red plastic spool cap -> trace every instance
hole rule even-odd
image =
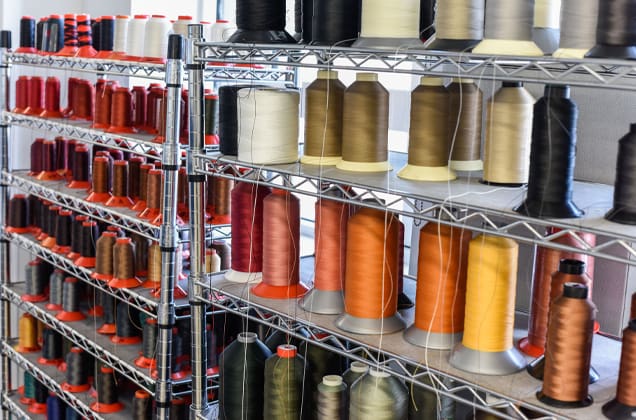
[[[63,309],[62,305],[50,303],[47,303],[44,308],[50,311],[60,311]]]
[[[297,349],[296,346],[288,344],[282,344],[284,345],[279,345],[277,349],[277,355],[281,358],[291,358],[295,357],[297,353]]]
[[[229,20],[222,19],[218,19],[217,18],[216,23],[229,23]]]
[[[193,17],[188,15],[179,15],[178,18],[178,20],[193,20]]]
[[[533,345],[530,341],[528,337],[523,337],[525,338],[520,339],[518,343],[519,348],[523,353],[528,355],[534,358],[537,358],[543,355],[545,351],[545,349],[541,347]]]
[[[46,403],[39,403],[34,401],[30,404],[28,408],[28,412],[40,415],[46,414],[47,410],[47,406]]]
[[[116,332],[116,325],[114,324],[105,323],[99,328],[97,330],[98,333],[104,335],[114,335]]]
[[[137,390],[134,395],[134,398],[137,399],[148,399],[150,398],[150,394],[146,391],[142,390]]]
[[[154,14],[150,16],[153,18],[166,18],[166,15]]]
[[[98,305],[90,308],[87,312],[88,315],[94,317],[102,317],[104,312],[103,311],[103,307]]]
[[[106,20],[114,20],[115,18],[115,16],[113,15],[104,15],[99,18],[99,19]]]
[[[116,335],[115,335],[110,338],[110,339],[112,343],[119,345],[129,345],[138,344],[142,341],[141,337],[120,337]]]
[[[48,17],[51,19],[61,19],[62,17],[61,15],[57,14],[52,14]]]
[[[134,14],[134,19],[149,19],[150,16],[149,15],[141,14],[136,14],[135,16]]]
[[[308,290],[304,285],[300,283],[288,286],[274,286],[261,282],[252,288],[251,290],[254,295],[264,298],[273,299],[289,299],[298,298],[306,294]]]
[[[64,361],[61,359],[46,359],[43,357],[39,357],[37,360],[38,363],[42,365],[49,366],[59,366]]]
[[[143,369],[155,369],[156,367],[156,359],[152,358],[148,358],[142,355],[141,356],[136,359],[135,358],[134,364],[138,367],[142,368]]]

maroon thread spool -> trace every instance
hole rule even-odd
[[[46,140],[42,142],[41,150],[42,156],[41,155],[42,165],[41,172],[37,175],[36,179],[43,181],[58,181],[63,179],[57,171],[57,151],[56,142],[52,140]]]
[[[100,150],[95,153],[95,148],[93,148],[93,151],[96,157],[103,157],[107,159],[108,163],[108,174],[106,182],[107,184],[107,190],[111,192],[112,186],[112,180],[113,166],[115,159],[108,150]]]
[[[92,126],[93,128],[104,129],[108,129],[110,126],[113,93],[117,85],[116,82],[111,81],[99,80],[96,87],[94,118]]]
[[[146,108],[147,94],[146,89],[142,86],[134,86],[132,90],[132,126],[138,129],[143,129],[145,125],[146,121]]]
[[[96,263],[96,238],[98,235],[97,223],[94,221],[84,221],[81,226],[80,235],[80,256],[73,262],[77,266],[87,268],[94,268]]]
[[[74,120],[82,120],[91,121],[93,118],[93,106],[95,93],[93,85],[88,80],[78,79],[74,88],[72,101],[73,107],[73,111],[70,118]]]
[[[65,255],[71,251],[71,227],[73,219],[72,211],[61,209],[58,213],[56,220],[55,232],[56,243],[51,250],[55,253]]]
[[[88,217],[84,215],[76,215],[71,225],[71,248],[68,254],[67,253],[67,258],[73,261],[80,257],[81,253],[82,237],[82,224],[87,221],[88,221]]]
[[[74,139],[69,139],[67,143],[68,145],[67,169],[66,176],[66,180],[70,182],[72,179],[72,172],[74,163],[75,151],[76,146],[81,143]]]
[[[70,144],[69,140],[61,136],[57,136],[55,139],[56,147],[56,171],[62,178],[66,178],[69,173],[70,173],[69,160]]]
[[[132,95],[128,88],[122,87],[117,87],[113,94],[111,111],[110,126],[107,131],[110,133],[133,133],[137,131],[133,128],[132,116]]]
[[[145,160],[142,156],[132,156],[128,161],[129,170],[128,179],[128,195],[133,201],[135,203],[139,200],[140,194],[140,187],[139,183],[141,171],[141,165],[144,164]]]
[[[24,113],[29,103],[29,86],[30,76],[19,76],[16,82],[16,93],[15,106],[11,112],[18,113]]]
[[[98,156],[94,159],[93,164],[92,190],[86,200],[89,202],[105,203],[111,196],[108,186],[108,182],[110,178],[109,163],[108,158],[103,156]]]
[[[31,145],[30,152],[30,172],[27,174],[30,176],[35,176],[39,175],[42,171],[43,165],[42,159],[43,153],[43,144],[46,139],[40,138],[36,138]]]
[[[144,163],[140,165],[139,179],[135,180],[138,184],[139,193],[139,197],[132,209],[140,213],[144,211],[147,207],[147,189],[148,185],[147,180],[149,171],[154,169],[154,165],[150,163]]]
[[[66,108],[62,110],[62,115],[64,118],[68,118],[72,117],[73,111],[73,99],[76,94],[75,91],[77,87],[78,83],[78,79],[74,77],[69,77],[67,84],[67,104]]]
[[[41,244],[43,247],[51,249],[56,245],[55,231],[57,223],[57,218],[61,207],[54,205],[50,205],[46,213],[48,214],[46,221],[46,231],[42,230],[48,235],[42,240]]]
[[[77,18],[75,14],[64,14],[64,47],[54,55],[63,56],[69,56],[73,57],[77,55],[79,49],[78,45],[78,41]]]
[[[106,201],[105,205],[108,207],[118,207],[129,208],[133,206],[133,200],[128,197],[128,162],[123,160],[116,160],[113,165],[112,192],[112,196]]]
[[[131,237],[134,245],[135,253],[135,275],[139,277],[143,277],[147,276],[148,272],[148,256],[149,252],[150,242],[147,238],[141,235],[137,234],[132,234]]]
[[[62,113],[60,109],[60,80],[56,77],[47,77],[45,84],[45,94],[44,109],[40,116],[44,118],[62,118]]]
[[[30,232],[29,221],[29,208],[26,196],[22,194],[16,194],[9,200],[8,211],[8,222],[5,230],[10,233],[23,234]]]
[[[90,168],[89,170],[90,153],[88,147],[82,144],[77,144],[74,149],[72,163],[73,161],[72,174],[72,180],[66,185],[70,188],[75,189],[87,189],[91,187],[90,178]]]
[[[157,125],[157,109],[160,103],[161,98],[165,97],[165,89],[159,86],[152,86],[147,96],[146,109],[146,118],[145,131],[151,134],[158,134]]]
[[[48,209],[52,204],[46,200],[42,200],[40,205],[41,213],[39,220],[39,224],[40,232],[36,235],[36,240],[41,241],[45,240],[49,235],[48,231],[49,227],[50,213]]]
[[[42,218],[42,201],[37,196],[33,195],[29,195],[27,198],[27,206],[29,210],[28,215],[28,221],[29,231],[35,236],[39,235],[41,230],[40,225]]]
[[[44,110],[44,80],[40,77],[34,76],[29,79],[28,84],[28,107],[24,110],[24,114],[30,115],[34,115],[39,116]]]

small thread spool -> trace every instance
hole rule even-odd
[[[298,136],[299,132],[298,117],[300,96],[297,90],[266,88],[257,88],[241,89],[238,93],[238,159],[242,161],[257,164],[272,164],[293,163],[298,160]]]
[[[46,402],[48,394],[48,390],[40,381],[36,379],[34,383],[34,397],[33,402],[29,406],[27,411],[31,413],[41,415],[46,414],[47,409]]]
[[[75,86],[72,92],[73,96],[72,102],[73,108],[72,114],[69,116],[73,120],[93,121],[93,107],[95,96],[95,92],[93,84],[90,81],[77,78]]]
[[[81,226],[80,237],[81,236],[79,257],[74,262],[76,266],[87,268],[93,268],[96,264],[96,239],[98,230],[96,221],[84,221]]]
[[[121,238],[117,238],[113,250],[113,277],[108,283],[109,286],[115,288],[133,288],[140,285],[140,281],[135,274],[135,247],[132,242],[132,238],[126,237]]]
[[[65,180],[70,173],[69,159],[70,147],[70,141],[62,136],[55,137],[56,149],[56,169],[59,175]]]
[[[60,109],[60,80],[56,77],[47,77],[45,82],[44,109],[41,113],[40,116],[44,118],[62,118],[62,113]]]
[[[113,50],[109,58],[112,59],[124,59],[126,54],[126,49],[128,33],[128,26],[130,21],[130,17],[126,15],[116,15],[114,23],[114,31]]]
[[[141,212],[138,216],[139,218],[148,220],[154,224],[161,215],[160,210],[161,204],[163,171],[158,169],[150,169],[147,176],[146,209]]]
[[[350,393],[349,419],[354,420],[359,420],[371,418],[383,418],[408,419],[408,389],[395,377],[385,372],[377,370],[371,370],[363,376],[351,386]]]
[[[337,375],[328,375],[323,377],[322,382],[317,386],[316,407],[314,414],[315,418],[321,420],[346,418],[348,414],[347,394],[346,392],[347,388],[343,381],[342,377]]]
[[[63,308],[63,285],[66,275],[64,271],[57,269],[50,275],[49,290],[49,301],[45,308],[51,311],[61,311]]]
[[[361,0],[361,28],[360,37],[353,43],[353,47],[364,48],[405,48],[422,46],[420,38],[420,0],[402,0],[389,4],[380,0]]]
[[[345,313],[336,320],[336,326],[346,331],[361,334],[372,334],[397,332],[405,327],[405,323],[397,311],[398,297],[399,221],[382,211],[369,208],[362,208],[349,219],[347,230],[345,281]]]
[[[314,277],[314,287],[303,298],[300,303],[300,307],[310,312],[325,314],[340,314],[344,309],[344,287],[345,271],[347,226],[350,210],[348,205],[325,198],[320,198],[315,205],[315,225],[314,246],[315,250]]]
[[[343,381],[346,385],[349,392],[351,387],[358,379],[366,374],[369,370],[369,366],[364,363],[356,361],[352,361],[348,369],[343,373]]]
[[[250,0],[238,0],[236,3],[236,17],[237,29],[228,40],[228,42],[235,43],[286,43],[293,44],[297,42],[290,34],[285,31],[286,21],[286,2],[283,0],[276,0],[270,1],[264,4]]]
[[[415,323],[403,333],[405,340],[413,344],[427,348],[448,350],[461,340],[461,335],[463,330],[468,258],[468,248],[471,237],[470,232],[438,223],[429,222],[420,230],[415,313]]]
[[[343,117],[343,139],[348,139],[342,146],[342,159],[337,165],[337,169],[359,172],[380,172],[392,170],[388,161],[389,96],[389,92],[378,82],[378,75],[374,73],[357,73],[355,82],[346,89],[344,94],[343,109],[351,110],[351,112],[346,112]]]
[[[78,347],[72,347],[65,357],[66,365],[66,380],[61,386],[64,391],[72,393],[80,393],[88,391],[91,386],[88,381],[89,371],[89,356],[85,351]]]
[[[86,199],[89,202],[104,203],[108,201],[111,197],[109,190],[110,171],[108,158],[101,156],[96,156],[93,163],[92,190]]]
[[[112,195],[105,203],[106,207],[125,208],[129,208],[133,206],[134,202],[128,195],[128,162],[124,160],[116,160],[113,165],[112,191]]]
[[[54,55],[63,56],[75,57],[79,50],[78,38],[77,17],[75,14],[64,14],[64,47]]]
[[[560,16],[562,0],[534,0],[534,17],[533,40],[545,54],[549,55],[556,51],[559,45],[560,31]]]
[[[172,27],[172,31],[173,33],[182,35],[186,39],[188,35],[188,25],[193,24],[193,20],[192,16],[186,15],[179,15],[177,20],[173,22]]]
[[[58,181],[64,178],[58,173],[57,168],[56,155],[57,157],[57,146],[55,140],[44,140],[41,145],[42,171],[35,178],[42,181]]]
[[[132,126],[136,129],[143,129],[145,125],[146,119],[146,111],[147,93],[145,87],[141,86],[134,86],[132,90],[131,96],[132,114]]]
[[[117,86],[117,82],[100,79],[96,85],[95,105],[94,118],[92,127],[102,129],[108,129],[110,126],[113,97],[113,92]]]
[[[595,46],[599,12],[599,1],[586,1],[583,6],[579,0],[561,0],[560,36],[559,45],[559,49],[553,53],[553,57],[564,58],[584,58],[586,53]]]
[[[110,338],[112,342],[119,345],[128,345],[137,344],[142,341],[140,327],[137,325],[139,321],[138,311],[126,302],[120,301],[116,301],[116,334]]]
[[[608,418],[614,420],[619,420],[633,418],[636,412],[636,401],[633,393],[634,375],[636,371],[634,367],[636,364],[635,358],[636,352],[636,320],[632,320],[623,332],[623,340],[619,373],[616,396],[613,400],[605,404],[602,409],[604,415]]]
[[[98,372],[97,378],[97,401],[90,405],[91,410],[100,413],[109,414],[121,411],[125,407],[118,400],[116,381],[113,368],[102,366]]]
[[[212,224],[227,224],[231,223],[231,192],[234,187],[234,181],[225,178],[213,177],[212,179],[214,191],[213,199],[214,207],[214,216],[212,220]]]
[[[80,257],[82,241],[82,222],[88,221],[88,217],[84,215],[76,215],[71,226],[71,247],[70,252],[67,254],[67,258],[73,261]]]
[[[51,203],[47,201],[41,201],[41,214],[39,226],[41,231],[36,237],[37,241],[42,241],[49,236],[50,218],[51,213],[49,210]]]
[[[77,23],[78,45],[79,49],[77,53],[77,57],[83,57],[87,58],[94,57],[98,54],[93,45],[92,32],[90,15],[86,14],[77,14]]]
[[[480,42],[484,36],[485,6],[485,0],[447,0],[437,3],[435,18],[435,25],[436,35],[434,40],[429,44],[427,44],[427,48],[433,50],[449,51],[468,52]]]
[[[133,201],[135,203],[139,200],[140,196],[140,186],[139,181],[141,169],[141,165],[144,163],[145,159],[139,156],[133,156],[128,161],[128,174],[127,185],[128,195]]]
[[[566,283],[563,288],[562,296],[556,299],[551,306],[546,349],[546,355],[543,387],[537,394],[537,398],[545,404],[563,407],[573,408],[589,406],[593,402],[591,396],[588,395],[589,375],[594,324],[596,308],[588,298],[588,287],[578,283]]]
[[[480,158],[481,149],[483,94],[472,79],[455,79],[448,87],[450,106],[448,126],[450,157],[450,168],[457,171],[478,171],[483,169],[483,163]]]
[[[41,348],[37,341],[37,320],[31,315],[27,313],[23,313],[19,320],[19,341],[15,348],[19,353],[32,353],[40,351]]]
[[[114,335],[116,332],[116,305],[115,298],[109,294],[107,293],[102,295],[103,315],[103,320],[104,322],[97,330],[98,333],[104,335]]]
[[[107,131],[110,133],[132,133],[137,132],[133,126],[132,115],[132,95],[128,88],[122,87],[118,87],[113,91],[111,110],[110,126]]]
[[[80,310],[80,286],[78,278],[68,277],[64,279],[63,288],[63,293],[62,302],[63,309],[56,315],[56,319],[67,322],[76,322],[85,319],[86,317]]]
[[[149,17],[148,15],[136,14],[130,21],[128,25],[128,29],[126,47],[126,54],[125,59],[135,61],[139,61],[144,55],[145,34],[145,30]]]
[[[150,170],[154,168],[154,165],[149,163],[145,163],[140,165],[139,178],[134,181],[138,181],[139,197],[132,210],[137,211],[141,213],[147,208],[148,186],[148,174]]]
[[[99,51],[96,58],[103,59],[111,58],[114,50],[115,36],[115,28],[116,16],[101,16],[101,22],[99,26]],[[98,36],[93,29],[93,37],[97,38]]]
[[[69,210],[65,210],[61,209],[58,214],[56,219],[55,232],[56,244],[51,248],[54,253],[66,255],[71,251],[71,226],[73,218],[73,213]]]
[[[451,365],[464,371],[489,375],[505,375],[514,373],[524,368],[526,364],[525,359],[513,344],[514,311],[518,253],[518,244],[513,240],[485,235],[480,235],[470,241],[468,256],[468,267],[463,341],[453,349],[450,359]],[[489,305],[483,304],[490,301]]]
[[[142,348],[140,356],[134,361],[135,365],[143,369],[156,369],[156,348],[158,332],[157,321],[151,318],[147,318],[142,329]]]
[[[209,93],[204,96],[205,112],[205,120],[204,124],[205,134],[205,145],[218,145],[219,143],[218,129],[219,113],[219,96]]]
[[[16,82],[15,106],[12,110],[12,112],[22,114],[28,106],[29,90],[29,84],[30,76],[19,76]]]
[[[28,405],[32,403],[34,399],[35,389],[35,379],[31,373],[27,371],[24,371],[23,376],[23,383],[24,385],[19,388],[19,392],[21,396],[19,401],[22,405]]]
[[[440,78],[422,77],[419,86],[411,93],[411,107],[409,137],[408,162],[406,166],[399,171],[397,175],[401,178],[420,181],[444,181],[455,180],[456,174],[448,168],[449,152],[449,126],[446,122],[450,119],[450,99],[449,92],[444,85],[444,80]]]
[[[66,419],[65,415],[66,405],[64,401],[55,395],[48,395],[46,403],[46,413],[47,419],[52,420],[58,420],[64,418]]]
[[[28,98],[27,107],[24,111],[24,114],[29,115],[39,116],[44,110],[44,98],[45,84],[44,79],[38,76],[33,76],[28,79]]]
[[[137,390],[134,395],[132,401],[132,418],[135,420],[152,420],[152,401],[151,397],[149,393],[143,390]]]
[[[577,106],[570,99],[569,87],[563,86],[546,85],[544,96],[535,103],[534,111],[527,199],[514,210],[527,216],[545,218],[574,218],[581,217],[583,213],[572,200],[573,182],[577,139],[576,130],[578,114]]]
[[[168,37],[171,32],[172,26],[169,20],[163,15],[152,15],[145,25],[144,44],[144,61],[165,62],[167,56],[168,44]]]
[[[51,366],[59,366],[63,361],[62,335],[55,330],[47,327],[43,331],[43,338],[42,353],[41,357],[37,360],[39,364]]]
[[[90,177],[90,153],[88,147],[84,145],[77,144],[74,149],[72,161],[72,179],[67,185],[68,188],[75,189],[87,189],[91,186]]]
[[[335,165],[342,159],[343,123],[343,106],[345,86],[338,78],[338,73],[334,71],[327,71],[319,70],[316,79],[305,89],[305,122],[304,137],[305,141],[304,152],[301,162],[306,164],[323,165]]]
[[[231,266],[231,249],[227,242],[222,240],[213,240],[211,246],[215,250],[221,261],[221,265],[220,268],[222,271],[229,270]]]
[[[41,241],[41,245],[46,248],[51,249],[56,245],[55,230],[60,209],[60,206],[52,205],[47,208],[48,217],[46,221],[46,230],[47,236]]]
[[[613,203],[613,207],[605,216],[606,219],[618,223],[631,225],[636,224],[636,195],[634,192],[634,183],[631,171],[636,157],[636,124],[630,125],[630,132],[619,140],[619,148],[617,158],[615,185]]]
[[[23,234],[30,232],[29,219],[29,204],[25,195],[23,194],[15,194],[10,200],[8,206],[8,218],[5,230],[10,233]]]
[[[295,346],[286,344],[278,346],[276,353],[265,361],[264,391],[264,401],[263,412],[264,418],[300,418],[302,411],[302,400],[307,389],[305,382],[306,378],[304,371],[305,360],[298,354]]]
[[[28,16],[23,16],[20,20],[20,43],[19,48],[14,52],[19,53],[36,53],[36,25],[35,18]]]

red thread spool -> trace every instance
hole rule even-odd
[[[210,181],[213,185],[213,193],[212,197],[213,201],[213,218],[212,223],[217,225],[231,223],[231,191],[234,185],[233,181],[229,179],[218,177],[213,177]]]
[[[135,203],[139,200],[140,194],[140,187],[139,182],[140,180],[141,166],[145,161],[144,157],[138,156],[132,156],[128,161],[129,165],[128,188],[128,195]]]
[[[90,158],[90,153],[88,147],[82,144],[77,144],[74,149],[75,150],[73,156],[72,178],[71,182],[67,184],[68,187],[74,189],[87,189],[91,187],[89,166]]]
[[[287,299],[300,297],[307,292],[307,288],[300,283],[299,267],[300,263],[300,206],[298,198],[288,192],[280,190],[275,190],[263,200],[263,272],[261,283],[252,288],[252,292],[257,296],[276,299]]]
[[[30,232],[29,219],[29,208],[27,199],[24,194],[16,194],[9,200],[8,213],[8,222],[5,230],[9,233],[24,234]]]
[[[64,179],[57,171],[57,163],[56,161],[57,157],[56,152],[57,154],[56,142],[52,140],[46,140],[42,142],[41,150],[42,156],[42,171],[37,175],[36,179],[43,181],[58,181]]]
[[[41,117],[46,118],[62,118],[62,113],[60,109],[60,82],[58,78],[54,77],[47,77],[45,84],[45,98],[44,111],[40,115]]]
[[[153,169],[154,165],[149,163],[145,163],[140,165],[139,178],[131,181],[138,183],[139,197],[132,210],[136,211],[140,213],[144,211],[147,207],[147,190],[148,184],[147,180],[149,171]]]
[[[18,113],[24,113],[29,104],[29,84],[30,76],[20,76],[16,82],[16,93],[15,106],[11,112]]]
[[[73,103],[74,98],[79,79],[73,77],[69,77],[67,85],[67,104],[66,108],[62,112],[63,118],[68,118],[72,117],[73,112],[74,108]]]
[[[147,182],[147,207],[137,216],[143,219],[154,221],[160,215],[161,197],[163,172],[158,169],[152,169],[148,171]]]
[[[28,107],[24,110],[24,114],[30,115],[34,115],[39,116],[44,110],[44,80],[40,77],[34,76],[29,79],[28,84]]]
[[[39,175],[42,171],[43,167],[43,148],[44,138],[36,138],[31,145],[30,152],[30,172],[27,174],[30,176],[35,176]]]
[[[99,53],[93,48],[92,32],[91,21],[90,15],[86,14],[78,14],[77,17],[77,27],[78,43],[79,49],[77,53],[77,57],[83,57],[87,58],[94,57]]]
[[[166,128],[167,102],[167,95],[157,99],[157,103],[155,107],[156,118],[155,123],[155,127],[157,131],[158,135],[153,139],[153,142],[161,144],[165,142]]]
[[[79,79],[76,83],[73,93],[73,97],[72,101],[73,105],[73,110],[70,118],[74,120],[82,120],[91,121],[93,118],[93,110],[94,96],[95,94],[93,85],[87,80]]]
[[[149,92],[147,96],[146,109],[146,116],[145,131],[151,134],[158,134],[157,125],[158,105],[159,107],[161,99],[165,96],[167,91],[159,85],[151,85]]]
[[[142,86],[134,86],[132,90],[132,125],[137,129],[143,129],[145,125],[146,119],[146,108],[147,94],[146,89]]]
[[[110,126],[107,131],[111,133],[133,133],[137,131],[133,128],[132,115],[132,94],[126,87],[118,87],[113,93],[111,113]]]
[[[113,277],[108,283],[109,287],[116,288],[133,288],[139,286],[141,282],[138,277],[135,276],[135,248],[131,238],[127,237],[122,238],[117,238],[113,250]]]
[[[111,196],[108,187],[108,181],[110,178],[108,157],[98,156],[94,159],[93,164],[92,191],[86,199],[89,202],[105,202],[109,200]]]
[[[114,162],[113,169],[113,181],[112,196],[106,201],[105,205],[108,207],[118,207],[129,208],[133,206],[133,200],[128,197],[128,162],[123,160],[118,160]]]
[[[77,18],[75,14],[64,14],[64,47],[58,52],[53,55],[64,56],[68,56],[72,57],[76,56],[79,50],[78,35]]]
[[[111,81],[99,80],[96,86],[95,108],[94,115],[94,119],[92,127],[102,129],[108,129],[110,126],[111,115],[113,96],[114,91],[117,86],[116,82]]]

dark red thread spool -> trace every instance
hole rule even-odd
[[[69,77],[67,84],[67,102],[66,107],[62,111],[62,115],[64,118],[68,118],[72,117],[73,111],[74,110],[73,101],[78,82],[79,79],[73,77]]]
[[[78,43],[79,49],[77,53],[77,57],[83,57],[88,58],[97,56],[97,51],[93,47],[91,20],[90,15],[86,14],[77,14],[77,29]]]
[[[66,180],[70,182],[72,179],[72,173],[74,165],[75,153],[76,146],[78,145],[78,141],[74,139],[69,139],[67,145],[68,143],[68,150],[67,167]]]
[[[147,189],[148,185],[147,180],[149,171],[154,169],[154,165],[150,163],[145,163],[140,165],[139,179],[137,180],[138,184],[139,192],[139,197],[132,210],[136,211],[140,213],[144,211],[147,207]]]
[[[16,93],[15,106],[11,112],[18,113],[24,113],[29,103],[29,84],[30,76],[19,76],[16,82]]]
[[[132,156],[128,161],[129,166],[128,181],[128,196],[132,199],[134,203],[137,203],[140,197],[140,183],[139,185],[141,170],[141,166],[145,161],[144,157],[138,156]]]
[[[114,162],[113,169],[112,196],[106,201],[105,205],[109,207],[119,207],[128,208],[132,207],[134,203],[128,196],[128,162],[123,160],[118,160]]]
[[[108,158],[101,156],[97,156],[93,162],[92,191],[86,199],[89,202],[106,202],[111,196],[108,186],[108,181],[110,177],[109,168],[109,163]]]
[[[39,222],[40,232],[37,236],[35,240],[42,241],[49,236],[49,231],[50,215],[49,208],[51,205],[51,203],[42,199],[40,209],[41,207],[41,214]]]
[[[73,219],[72,211],[61,209],[57,216],[55,230],[56,243],[51,250],[55,253],[65,255],[71,251],[71,227]]]
[[[43,144],[46,139],[40,138],[36,138],[31,145],[30,152],[30,172],[27,174],[30,176],[35,176],[39,175],[42,171],[43,165],[42,159],[43,155]]]
[[[27,233],[31,230],[29,226],[29,204],[25,195],[21,194],[16,194],[9,200],[8,211],[8,222],[5,230],[9,233],[23,234]]]
[[[62,118],[62,113],[60,109],[60,80],[56,77],[47,77],[45,84],[45,96],[44,111],[40,115],[41,117],[48,118]]]
[[[72,178],[71,182],[67,184],[68,187],[74,189],[87,189],[91,187],[90,176],[90,153],[88,147],[82,144],[77,144],[74,149],[75,150],[73,156]]]
[[[34,115],[39,116],[44,110],[44,80],[40,77],[34,76],[29,79],[28,84],[28,105],[24,112],[25,114],[30,115]]]
[[[84,120],[91,121],[93,118],[94,88],[92,84],[88,80],[78,79],[73,92],[73,97],[72,101],[73,105],[73,111],[70,118],[76,120]]]
[[[147,96],[146,109],[146,116],[145,131],[151,134],[158,134],[157,125],[157,109],[161,99],[165,94],[165,90],[159,85],[151,86],[150,90]]]
[[[167,96],[162,97],[157,99],[155,109],[156,116],[155,123],[155,127],[157,131],[157,136],[153,140],[153,142],[161,144],[165,142],[165,138],[167,106]]]
[[[58,181],[64,179],[57,171],[57,151],[56,142],[52,140],[46,140],[42,142],[41,156],[42,162],[42,171],[37,175],[37,179],[43,181]]]
[[[147,94],[146,89],[142,86],[134,86],[132,90],[132,125],[137,129],[143,129],[145,125],[146,119],[146,108]]]
[[[87,221],[88,221],[88,217],[84,215],[76,215],[71,226],[71,251],[67,254],[67,258],[73,261],[80,257],[81,248],[82,240],[82,224]]]
[[[133,128],[132,116],[132,95],[128,88],[123,87],[119,87],[114,90],[112,101],[110,125],[107,131],[111,133],[133,133],[137,131]]]
[[[113,93],[117,85],[117,82],[101,80],[96,85],[95,106],[93,124],[93,128],[106,129],[110,127]]]
[[[78,267],[91,268],[95,267],[96,261],[96,240],[98,233],[97,223],[94,221],[83,221],[80,230],[80,255],[74,262]]]
[[[73,57],[76,56],[79,50],[78,37],[77,18],[75,14],[64,14],[64,47],[54,55],[63,56],[69,56]]]
[[[41,230],[40,226],[42,218],[42,202],[39,197],[30,194],[27,198],[29,212],[28,215],[28,223],[30,232],[36,237],[40,234]]]
[[[55,138],[56,148],[56,168],[57,172],[61,177],[65,179],[70,173],[69,161],[70,145],[70,141],[62,136],[58,136]]]

